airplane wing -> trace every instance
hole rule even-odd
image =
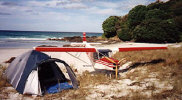
[[[85,48],[71,47],[36,47],[35,49],[36,51],[49,52],[96,52],[96,49],[94,48]]]
[[[36,47],[35,49],[36,51],[49,52],[95,52],[98,50],[95,48],[88,48],[74,47]],[[165,49],[167,49],[167,47],[166,47],[121,47],[123,48],[118,48],[117,52],[118,51],[121,52],[134,51],[149,50]]]
[[[119,48],[119,52],[133,51],[137,51],[146,50],[152,50],[163,49],[167,49],[167,47],[125,47],[123,48]]]

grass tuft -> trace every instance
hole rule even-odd
[[[9,86],[9,85],[5,77],[3,77],[3,75],[7,67],[2,65],[0,65],[0,92],[1,92],[3,88]]]

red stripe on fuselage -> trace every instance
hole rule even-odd
[[[129,47],[127,48],[119,48],[119,52],[133,51],[147,50],[152,50],[163,49],[167,49],[167,47]]]
[[[35,49],[36,51],[49,52],[96,52],[96,49],[94,48],[73,48],[59,47],[36,47]]]

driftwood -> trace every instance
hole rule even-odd
[[[10,59],[4,62],[5,63],[10,63],[17,57],[11,57]]]

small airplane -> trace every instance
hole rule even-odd
[[[53,58],[57,58],[63,60],[69,64],[70,66],[74,66],[77,70],[77,71],[81,73],[85,71],[89,71],[90,72],[101,69],[108,70],[115,70],[115,75],[117,79],[118,74],[118,70],[119,70],[123,69],[119,66],[121,66],[120,64],[126,59],[118,60],[111,57],[111,56],[117,52],[135,51],[146,50],[153,50],[162,49],[166,49],[168,48],[164,46],[156,47],[129,47],[111,48],[113,49],[107,48],[102,48],[91,46],[92,44],[96,44],[98,45],[102,43],[88,43],[86,40],[86,34],[87,33],[83,32],[83,43],[71,43],[70,45],[74,47],[35,47],[34,49],[37,51],[43,52],[49,55]]]

